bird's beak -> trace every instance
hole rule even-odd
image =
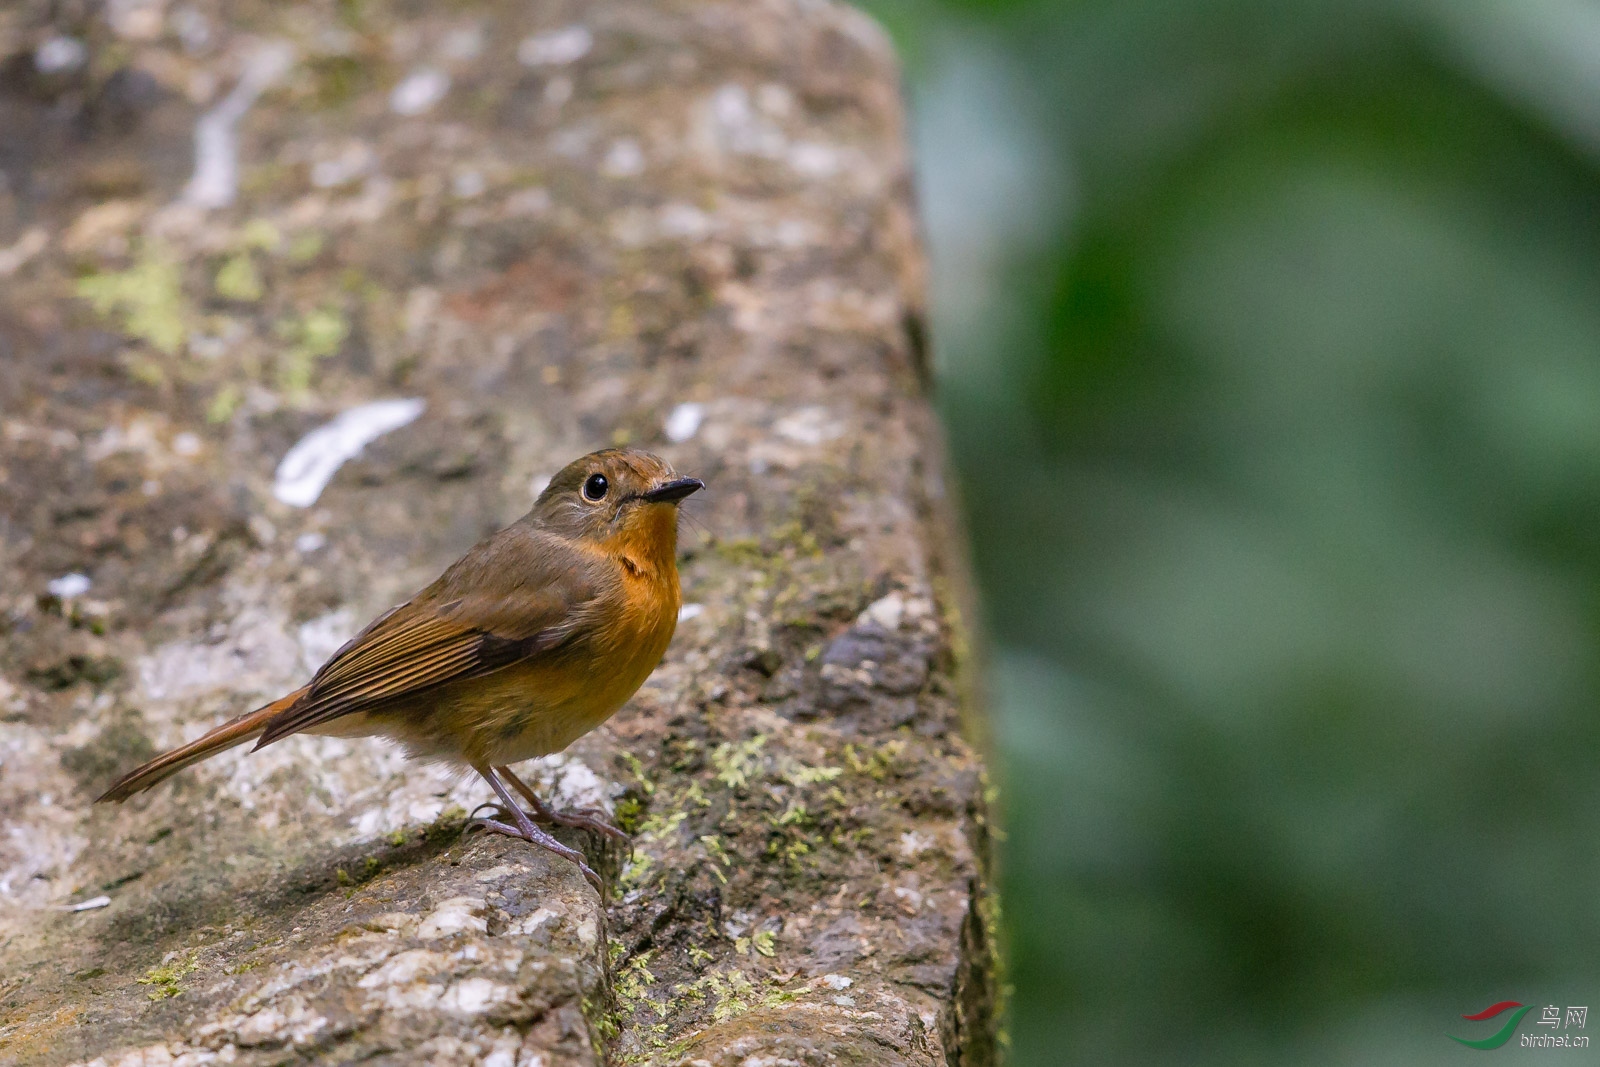
[[[706,487],[701,480],[694,478],[680,478],[662,484],[640,495],[640,499],[650,503],[677,502]]]

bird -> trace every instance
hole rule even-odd
[[[346,737],[381,736],[398,742],[412,758],[453,763],[478,773],[495,792],[499,818],[473,818],[467,826],[526,840],[573,862],[598,892],[603,884],[582,853],[559,842],[533,820],[585,828],[622,841],[627,836],[594,811],[552,811],[510,768],[510,764],[560,751],[619,711],[660,663],[674,633],[682,602],[676,555],[679,504],[706,486],[644,449],[608,448],[583,456],[556,473],[525,516],[479,542],[412,599],[378,616],[321,666],[306,685],[151,760],[120,778],[96,802],[120,802],[213,755],[254,739],[255,750],[298,732]],[[525,811],[507,789],[508,783],[533,809]]]

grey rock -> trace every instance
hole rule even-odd
[[[115,51],[122,82],[93,61],[61,95],[0,91],[0,133],[9,143],[0,217],[43,230],[1,230],[0,344],[0,1052],[5,1064],[598,1063],[991,1063],[995,977],[982,760],[963,734],[962,553],[950,542],[920,339],[920,267],[894,60],[879,29],[852,9],[818,2],[329,4],[188,3],[185,29],[159,4],[114,35],[90,6],[23,0],[0,14],[0,55],[31,57],[44,39],[66,34]],[[624,439],[657,450],[711,487],[688,508],[681,566],[688,611],[664,663],[624,711],[567,753],[520,768],[557,805],[607,805],[634,836],[631,856],[574,833],[616,891],[603,903],[570,865],[512,841],[461,835],[482,788],[445,767],[409,764],[381,743],[304,737],[219,757],[116,809],[89,804],[119,769],[294,687],[365,620],[411,594],[482,535],[525,511],[543,479],[578,453]],[[424,413],[343,466],[308,508],[274,497],[275,466],[305,432],[360,404],[406,396],[426,401]],[[236,139],[236,195],[185,200],[201,123]],[[397,114],[391,94],[416,70],[439,72],[428,107]],[[692,401],[699,421],[666,436],[667,413]],[[90,581],[71,597],[48,592],[69,573]]]

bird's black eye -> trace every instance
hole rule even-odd
[[[583,494],[586,499],[596,502],[604,498],[609,488],[609,481],[603,474],[596,473],[589,476],[583,486]]]

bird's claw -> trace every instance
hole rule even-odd
[[[467,815],[467,823],[463,832],[476,828],[475,823],[479,822],[477,816],[480,811],[488,810],[495,813],[500,819],[507,819],[511,817],[502,805],[491,801],[482,802]]]

